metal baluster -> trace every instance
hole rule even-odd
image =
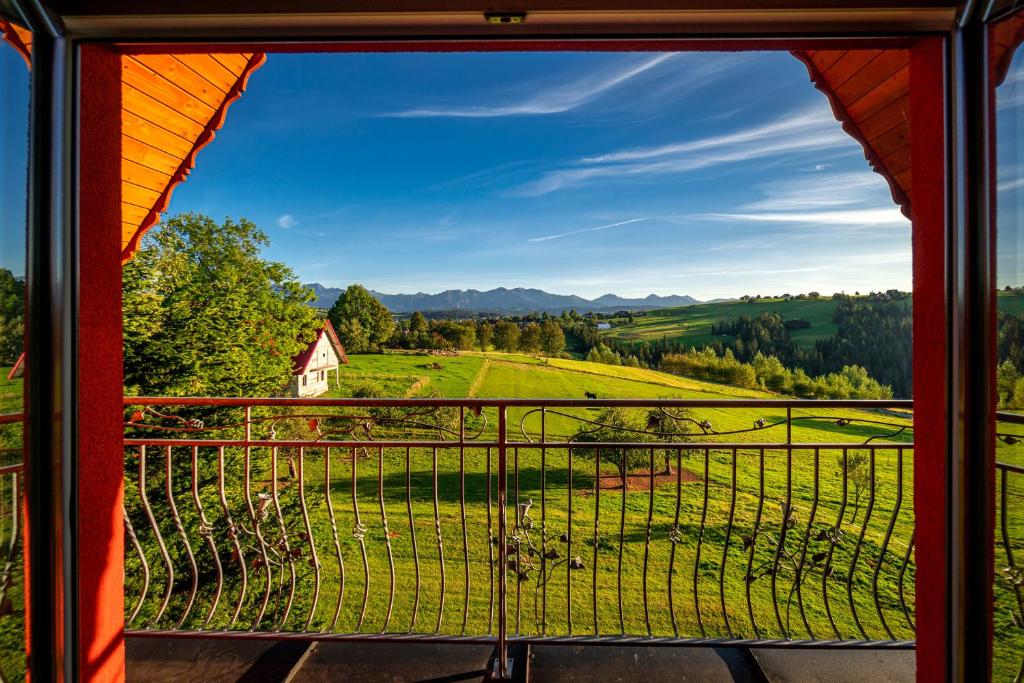
[[[570,448],[567,455],[568,479],[567,514],[567,538],[566,551],[567,555],[566,572],[566,601],[567,623],[567,632],[570,637],[573,633],[572,608],[572,573],[573,569],[572,562],[572,535],[573,495],[573,452]]]
[[[753,574],[753,564],[763,509],[765,488],[765,451],[762,447],[759,451],[759,485],[758,504],[752,532],[749,541],[749,547],[748,564],[745,582],[748,615],[756,637],[760,639],[761,635],[753,610],[751,596],[751,586],[755,578]]]
[[[792,447],[786,449],[786,500],[784,508],[778,541],[776,547],[771,575],[771,591],[773,607],[777,624],[783,638],[789,638],[789,634],[781,618],[777,589],[777,578],[779,571],[790,519],[793,517],[792,496]],[[788,408],[787,411],[787,432],[789,432],[791,419]],[[787,443],[789,443],[789,438],[787,434]]]
[[[898,579],[898,592],[902,610],[905,618],[912,632],[917,630],[914,621],[910,615],[910,611],[907,605],[904,593],[904,577],[907,568],[913,555],[914,541],[914,532],[912,532],[899,574]]]
[[[594,549],[592,573],[592,582],[593,586],[592,597],[592,603],[594,630],[594,635],[599,636],[598,611],[598,596],[597,592],[598,582],[599,525],[600,509],[600,467],[601,449],[597,448],[595,452],[595,476],[594,480],[595,494],[594,533],[593,537]]]
[[[335,514],[333,505],[331,485],[331,448],[326,446],[324,458],[324,495],[335,548],[335,555],[339,570],[339,592],[334,613],[329,631],[334,631],[339,620],[345,593],[345,581],[346,575]]]
[[[1009,534],[1007,521],[1008,517],[1007,504],[1008,488],[1007,484],[1008,472],[1006,468],[1000,468],[1000,529],[1007,560],[1007,567],[1011,576],[1016,574],[1016,565]],[[1011,581],[1017,602],[1018,614],[1024,622],[1024,596],[1019,582]]]
[[[407,447],[405,455],[406,467],[406,494],[407,512],[409,519],[410,536],[413,553],[415,581],[414,590],[414,601],[409,632],[414,631],[417,619],[420,593],[420,568],[414,520],[411,499],[411,457],[410,448]]]
[[[248,585],[246,564],[238,536],[238,528],[232,519],[227,501],[225,489],[224,446],[219,446],[218,451],[218,493],[221,506],[228,529],[227,533],[232,542],[234,555],[238,562],[240,570],[241,582],[237,604],[227,628],[232,628],[239,618],[246,594]]]
[[[541,588],[542,593],[541,624],[541,635],[546,635],[547,579],[547,542],[546,517],[546,446],[541,446],[541,480],[540,484],[541,506]],[[541,443],[546,445],[546,408],[541,407]]]
[[[174,628],[180,629],[191,611],[198,589],[198,570],[194,555],[185,529],[181,519],[175,502],[172,485],[172,451],[170,446],[166,446],[164,450],[165,460],[165,492],[174,526],[182,538],[191,573],[191,585],[188,599],[181,615]]]
[[[312,602],[304,628],[308,631],[313,621],[319,599],[321,584],[321,567],[314,540],[314,536],[309,517],[305,494],[304,461],[305,449],[301,446],[298,450],[297,476],[299,491],[299,499],[301,512],[310,552],[310,563],[314,571],[314,588]]]
[[[670,615],[674,636],[679,638],[679,632],[675,614],[673,588],[674,566],[677,546],[681,541],[679,530],[679,520],[681,508],[681,481],[682,477],[681,456],[681,449],[677,447],[676,452],[677,475],[676,482],[676,502],[673,528],[670,534],[671,547],[668,574],[668,588],[667,592]]]
[[[875,448],[870,448],[869,453],[869,498],[857,544],[849,568],[847,576],[847,593],[851,610],[856,625],[865,640],[869,638],[859,618],[853,597],[853,577],[871,516],[875,500]]]
[[[486,510],[487,524],[489,575],[488,625],[487,634],[493,633],[494,602],[495,585],[494,566],[494,544],[492,513],[492,482],[491,459],[491,447],[486,448],[486,489],[487,503]]]
[[[887,623],[879,600],[878,581],[881,568],[885,560],[889,544],[901,506],[903,491],[903,448],[897,448],[897,490],[896,499],[880,552],[879,558],[875,566],[872,582],[874,599],[877,613],[881,623],[889,638],[895,640],[895,636]]]
[[[384,621],[381,632],[387,631],[393,609],[395,595],[396,573],[384,498],[383,476],[384,466],[383,447],[378,447],[378,494],[382,523],[389,566],[389,593],[388,604]]]
[[[358,500],[357,485],[358,478],[357,465],[357,450],[354,446],[351,450],[351,489],[354,519],[353,535],[359,542],[364,574],[362,603],[355,631],[360,632],[365,617],[368,601],[370,580],[368,559],[366,551],[365,538],[366,528],[361,522]]]
[[[214,596],[208,613],[203,623],[204,628],[208,627],[219,603],[223,588],[223,571],[218,551],[213,536],[213,529],[212,525],[205,516],[199,494],[198,479],[198,447],[193,446],[191,450],[191,480],[193,501],[196,508],[200,527],[200,535],[205,538],[213,559],[216,576],[216,584]]]
[[[141,594],[127,621],[126,625],[130,626],[136,619],[148,594],[150,579],[150,572],[148,563],[146,560],[144,552],[129,518],[127,511],[122,504],[123,519],[125,528],[125,533],[139,557],[142,568],[142,580],[143,584]],[[14,516],[14,524],[17,524],[17,513]]]
[[[825,610],[837,639],[843,639],[831,612],[828,589],[828,580],[832,573],[831,563],[835,548],[839,541],[848,498],[848,474],[847,470],[848,460],[848,448],[842,448],[842,497],[835,527],[833,531],[833,536],[830,540],[830,544],[823,571],[822,580],[822,587]]]
[[[810,638],[815,639],[815,634],[809,623],[804,606],[802,595],[803,572],[805,564],[811,532],[815,519],[819,498],[819,449],[814,449],[813,476],[813,498],[806,529],[800,559],[796,573],[795,588],[800,616]],[[787,605],[787,626],[789,619],[789,611]]]
[[[705,529],[709,498],[709,449],[704,448],[704,474],[703,503],[694,564],[692,584],[695,612],[702,638],[707,637],[702,618],[698,590],[698,586],[700,566],[700,560]]]
[[[283,613],[276,630],[283,630],[290,614],[297,588],[297,575],[295,567],[295,560],[288,539],[288,533],[280,503],[278,487],[278,447],[271,447],[271,496],[278,519],[279,530],[281,534],[280,544],[283,549],[284,561],[287,565],[290,577],[290,587]],[[282,566],[282,582],[284,568]]]
[[[515,615],[515,626],[514,633],[517,637],[520,633],[521,590],[522,578],[522,555],[521,551],[523,530],[522,519],[522,510],[520,506],[519,449],[514,448],[514,473],[513,477],[514,487],[514,506],[516,522],[514,527],[516,580]]]
[[[253,506],[251,494],[251,443],[251,407],[245,406],[245,436],[246,444],[244,452],[244,485],[246,493],[246,501],[251,523],[260,548],[262,567],[266,573],[265,592],[258,613],[250,631],[256,631],[264,618],[272,589],[272,575],[266,541],[263,536],[260,524],[265,513],[266,506],[269,502],[266,497],[260,497],[260,506],[258,512]]]
[[[653,635],[650,623],[648,596],[648,575],[651,533],[653,518],[655,481],[654,476],[654,448],[651,448],[649,454],[649,502],[646,526],[642,578],[642,593],[645,624],[648,636]]]
[[[463,619],[460,634],[465,635],[467,626],[471,585],[470,580],[470,570],[468,537],[465,496],[465,406],[460,406],[459,456],[460,470],[460,509],[462,521],[463,548],[465,595],[463,609]]]
[[[434,519],[436,537],[438,553],[440,578],[440,593],[437,618],[435,628],[435,633],[440,633],[443,616],[446,587],[446,577],[443,550],[443,540],[439,513],[438,490],[438,450],[435,446],[432,450],[432,484]]]
[[[156,615],[150,623],[150,627],[155,626],[161,619],[169,604],[174,584],[174,568],[148,499],[146,491],[146,446],[140,446],[140,451],[138,473],[138,489],[144,512],[156,538],[161,558],[166,568],[166,574],[165,593],[162,599],[160,607]]]
[[[620,526],[617,571],[617,591],[618,611],[620,630],[621,635],[625,635],[623,600],[622,582],[625,522],[626,510],[627,480],[624,467],[620,464],[625,462],[626,454],[624,450],[620,450],[619,454],[621,487]]]
[[[726,607],[725,594],[725,573],[729,547],[733,525],[736,501],[737,448],[732,449],[730,489],[731,497],[725,537],[719,575],[719,583],[720,601],[724,623],[729,636],[733,636]]]
[[[498,634],[496,671],[498,679],[509,679],[511,673],[508,668],[506,583],[507,575],[507,532],[506,527],[507,487],[507,408],[504,404],[498,406],[498,574],[498,585],[499,589],[498,604]]]

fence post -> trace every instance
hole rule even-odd
[[[501,403],[498,407],[498,476],[497,498],[498,508],[498,637],[496,658],[492,678],[506,680],[511,678],[511,663],[508,659],[507,646],[507,615],[506,594],[507,556],[506,512],[507,496],[507,406]]]

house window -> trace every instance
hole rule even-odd
[[[302,378],[302,382],[303,386],[306,386],[307,384],[307,375],[304,374]]]

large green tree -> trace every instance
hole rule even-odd
[[[22,351],[24,338],[24,279],[15,277],[12,272],[6,269],[0,269],[0,365],[12,365]]]
[[[511,321],[505,320],[500,320],[494,325],[493,341],[494,345],[498,350],[510,353],[517,351],[520,335],[520,330],[517,324]]]
[[[544,353],[550,356],[555,357],[560,355],[564,351],[566,342],[562,326],[557,322],[553,320],[548,320],[541,325],[540,334],[540,346]]]
[[[292,373],[292,357],[306,347],[315,336],[319,321],[309,304],[314,294],[300,284],[288,266],[262,258],[261,250],[270,240],[252,221],[226,219],[222,224],[200,214],[188,213],[169,218],[147,234],[138,253],[123,268],[123,292],[125,379],[127,390],[145,394],[176,395],[272,395],[286,388]]]
[[[364,287],[358,284],[352,284],[340,295],[328,313],[328,317],[335,328],[342,343],[349,353],[360,353],[379,350],[382,345],[390,339],[395,329],[395,322],[387,308]]]

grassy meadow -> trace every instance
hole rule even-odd
[[[711,334],[711,325],[716,322],[735,319],[742,315],[756,316],[762,313],[778,313],[786,320],[802,319],[810,323],[810,327],[791,331],[792,340],[800,347],[812,348],[816,339],[833,336],[838,331],[832,317],[837,303],[829,298],[810,300],[780,299],[749,301],[731,301],[649,311],[644,315],[635,317],[631,325],[626,318],[610,320],[613,328],[604,334],[609,338],[625,342],[655,341],[664,338],[670,341],[679,341],[699,348],[720,338]]]
[[[526,447],[541,434],[540,413],[509,409],[509,438],[525,444],[509,451],[509,523],[513,564],[508,575],[509,612],[514,633],[783,637],[913,637],[900,601],[901,585],[912,618],[914,564],[903,565],[912,526],[912,451],[889,448],[877,452],[875,497],[869,516],[867,488],[854,512],[852,482],[843,506],[842,448],[797,450],[788,462],[785,451],[755,448],[669,450],[670,472],[664,473],[665,451],[655,445],[645,465],[632,471],[625,490],[614,466],[566,449]],[[233,628],[251,628],[266,594],[265,629],[489,634],[494,627],[497,451],[483,447],[436,449],[332,449],[329,462],[323,448],[306,448],[298,477],[299,453],[279,448],[275,470],[270,449],[254,449],[251,499],[266,501],[260,542],[253,528],[238,534],[249,590],[240,595],[240,565],[217,492],[217,452],[197,452],[201,480],[199,500],[214,531],[206,540],[195,531],[198,514],[188,485],[188,449],[174,449],[171,487],[183,525],[179,530],[168,513],[165,453],[149,449],[145,489],[175,566],[174,597],[162,619],[155,621],[167,579],[148,520],[136,507],[130,514],[150,571],[149,592],[132,627],[173,626],[182,617],[192,575],[180,535],[186,528],[203,581],[186,627],[228,626],[239,604],[241,616]],[[394,388],[394,395],[581,397],[589,391],[603,398],[770,398],[769,394],[698,382],[653,371],[516,355],[469,353],[454,357],[396,354],[351,357],[335,395],[351,393],[367,382]],[[795,421],[793,442],[849,442],[848,457],[867,450],[855,447],[870,436],[910,425],[906,415],[856,411],[794,411]],[[771,424],[784,416],[778,409],[695,410],[719,432],[750,428],[761,417]],[[247,519],[240,450],[225,450],[228,513],[235,522]],[[570,437],[584,420],[598,416],[594,408],[547,412],[543,429],[549,440]],[[128,549],[128,612],[135,610],[142,587],[141,561]],[[214,540],[227,582],[216,611],[210,612],[216,573],[207,539]],[[785,441],[785,427],[716,438],[748,443]],[[481,442],[495,438],[496,414],[487,410],[467,422],[467,432],[480,431]],[[127,501],[138,500],[138,456],[129,452]],[[361,422],[323,416],[318,427],[327,432]],[[840,417],[860,417],[895,425],[835,424]],[[264,547],[272,558],[269,589],[261,558]],[[315,547],[320,584],[311,559]],[[516,512],[529,501],[526,518]],[[892,438],[909,444],[906,432]],[[274,563],[275,554],[295,560]],[[305,499],[310,535],[300,500]],[[289,602],[294,569],[296,590]]]

